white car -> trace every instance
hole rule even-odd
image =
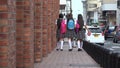
[[[101,44],[104,45],[105,42],[105,37],[104,37],[104,34],[103,31],[99,27],[87,26],[88,30],[87,29],[85,30],[85,40],[91,42],[91,43],[98,43],[98,44]],[[89,31],[88,31],[89,30]]]

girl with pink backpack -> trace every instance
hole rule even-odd
[[[85,36],[84,30],[83,29],[84,23],[83,18],[81,14],[78,14],[78,18],[77,18],[75,30],[76,34],[77,43],[78,47],[78,51],[81,51],[83,47],[83,40]]]
[[[66,28],[65,20],[63,18],[63,14],[59,14],[59,18],[57,20],[57,30],[56,34],[57,40],[57,49],[56,49],[58,52],[59,48],[62,52],[63,50],[63,45],[64,41],[63,40],[65,36]],[[60,44],[60,45],[59,46],[59,44]]]

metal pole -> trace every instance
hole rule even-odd
[[[70,13],[72,13],[72,0],[70,0]]]

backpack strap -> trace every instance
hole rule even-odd
[[[62,20],[64,19],[60,18],[58,19],[57,20],[57,29],[60,29]]]

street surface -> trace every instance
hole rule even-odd
[[[120,47],[120,41],[117,42],[119,43],[113,43],[113,38],[108,38],[105,42],[104,46],[109,45],[114,45],[118,46],[119,45]]]

